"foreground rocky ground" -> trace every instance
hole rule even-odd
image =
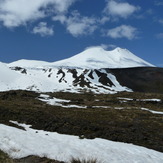
[[[0,92],[0,123],[13,126],[13,124],[9,122],[11,120],[32,125],[32,128],[55,132],[73,135],[77,135],[81,138],[87,138],[92,139],[96,137],[116,141],[131,143],[142,146],[162,152],[163,152],[163,94],[139,93],[120,93],[112,95],[107,95],[101,94],[97,95],[90,93],[77,94],[69,93],[46,93],[50,98],[54,97],[58,99],[71,100],[68,102],[64,102],[60,103],[60,106],[55,106],[49,105],[39,100],[38,101],[39,93],[24,91],[9,91],[9,92]],[[38,158],[34,156],[19,160],[12,160],[1,151],[0,157],[9,161],[24,162],[29,162],[31,159],[37,162],[53,162],[44,158]],[[73,107],[68,107],[71,105],[76,105]],[[152,99],[161,99],[159,100],[150,100]]]

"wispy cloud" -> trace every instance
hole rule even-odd
[[[163,2],[160,2],[160,0],[156,0],[155,3],[156,6],[163,6]]]
[[[163,19],[159,19],[159,23],[163,25]]]
[[[106,50],[111,50],[116,48],[117,46],[113,44],[101,44],[101,47],[105,49]]]
[[[99,23],[103,25],[104,24],[110,20],[110,17],[106,16],[103,16],[100,20],[99,18]]]
[[[67,31],[74,36],[77,37],[81,35],[87,35],[91,34],[96,30],[97,26],[97,22],[98,22],[96,18],[93,17],[81,16],[79,12],[77,11],[73,11],[71,15],[72,16],[67,17],[62,15],[53,17],[54,22],[55,21],[59,21],[66,26]]]
[[[45,17],[50,14],[54,14],[65,13],[75,0],[1,0],[0,3],[0,21],[3,22],[3,25],[10,28],[15,27],[22,25],[25,25],[27,22],[39,19]]]
[[[147,15],[152,15],[154,13],[153,9],[149,9],[144,13]]]
[[[135,12],[139,10],[140,8],[139,6],[135,6],[130,4],[126,2],[117,2],[114,0],[107,0],[107,4],[104,10],[104,13],[113,17],[116,17],[127,18]]]
[[[54,33],[54,31],[52,27],[48,27],[46,22],[41,22],[37,25],[39,26],[34,27],[32,32],[35,34],[38,34],[42,36],[42,37],[47,36],[52,36]]]
[[[160,33],[155,36],[159,39],[163,39],[163,33]]]
[[[112,38],[115,39],[122,38],[126,38],[130,40],[132,40],[136,38],[137,38],[137,34],[138,32],[136,28],[129,25],[122,25],[115,28],[111,29],[108,30],[106,34],[107,36]]]

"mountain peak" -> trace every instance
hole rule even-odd
[[[106,68],[119,68],[138,67],[144,67],[148,66],[149,67],[153,67],[153,65],[136,56],[132,53],[126,49],[123,49],[119,47],[115,48],[114,50],[108,51],[104,49],[100,46],[96,46],[98,47],[92,47],[88,48],[82,52],[70,58],[59,61],[53,63],[53,66],[68,67],[72,67],[89,68],[93,69]]]
[[[125,52],[129,52],[130,51],[124,48],[116,47],[117,48],[113,49],[113,51],[122,52],[127,51]]]

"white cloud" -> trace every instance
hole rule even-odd
[[[62,25],[63,24],[66,22],[67,17],[64,15],[56,15],[58,16],[54,16],[52,19],[55,21],[60,21]]]
[[[115,39],[120,38],[126,38],[130,40],[131,40],[137,37],[136,34],[137,36],[137,29],[134,27],[127,25],[121,25],[121,26],[108,30],[107,35],[108,36]]]
[[[78,0],[50,0],[53,2],[54,6],[55,12],[59,13],[63,13],[67,12],[68,8],[76,1]],[[44,0],[46,1],[48,0]]]
[[[126,2],[117,2],[114,0],[108,0],[106,8],[104,9],[104,13],[110,15],[114,17],[119,17],[126,18],[133,14],[135,12],[139,10],[141,8],[130,4]]]
[[[78,14],[76,14],[74,15],[67,20],[67,29],[73,36],[77,36],[85,34],[86,36],[86,34],[90,34],[94,32],[97,26],[96,25],[96,20],[93,18],[86,17],[82,17]]]
[[[71,16],[67,17],[63,15],[53,17],[54,22],[55,21],[59,21],[66,26],[68,32],[72,34],[75,37],[82,35],[86,35],[91,34],[96,30],[97,26],[98,20],[93,17],[91,17],[81,16],[79,12],[78,11],[74,11]]]
[[[40,18],[42,18],[50,14],[54,14],[62,13],[66,12],[75,0],[0,0],[0,21],[2,21],[4,26],[9,27],[16,27],[21,25],[25,25],[28,21],[36,20]]]
[[[42,37],[47,36],[51,36],[55,33],[54,32],[52,27],[47,27],[47,23],[45,22],[41,22],[37,25],[39,26],[34,27],[33,32],[35,34],[40,34]]]

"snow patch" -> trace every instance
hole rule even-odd
[[[152,101],[157,102],[161,102],[161,99],[138,99],[138,101]]]
[[[86,106],[72,105],[67,105],[69,104],[65,105],[62,103],[68,103],[72,101],[68,100],[60,99],[53,97],[51,98],[50,96],[45,94],[41,94],[38,98],[38,100],[45,102],[50,105],[54,106],[58,106],[66,108],[88,108]]]
[[[151,110],[146,108],[141,108],[141,110],[149,111],[150,112],[154,114],[163,114],[163,112]]]
[[[133,101],[133,99],[129,98],[118,97],[117,99],[129,101]]]

